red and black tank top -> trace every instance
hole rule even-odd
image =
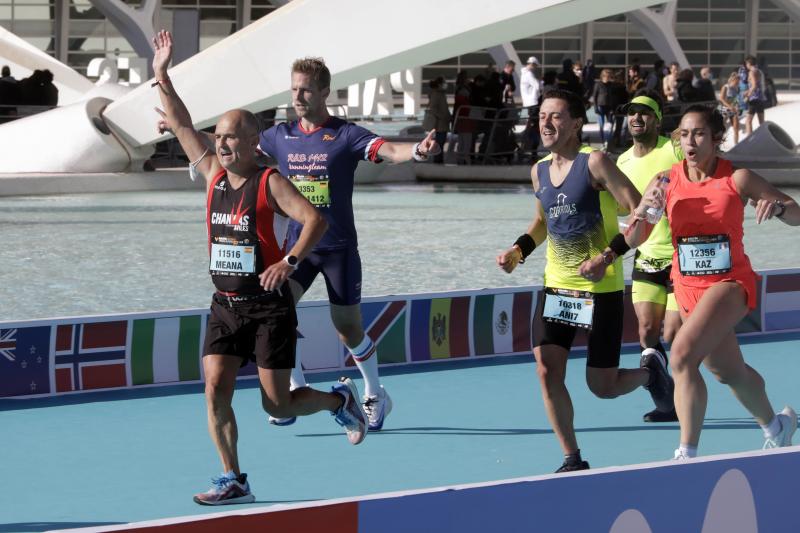
[[[209,269],[215,287],[223,292],[244,295],[261,293],[264,289],[259,285],[258,275],[270,265],[280,261],[284,257],[287,231],[289,219],[276,213],[270,206],[268,180],[274,169],[267,169],[256,177],[247,180],[237,189],[232,188],[224,168],[212,179],[207,192],[207,227],[210,262]]]

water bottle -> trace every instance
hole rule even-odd
[[[648,223],[655,225],[661,220],[664,212],[664,207],[659,208],[652,207],[648,207],[646,211],[646,218]],[[657,191],[664,200],[664,206],[665,206],[666,189],[669,183],[669,177],[663,174],[658,180],[656,184]]]

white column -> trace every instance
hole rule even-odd
[[[237,0],[237,31],[240,30],[250,24],[251,20],[252,6],[252,0]]]
[[[520,80],[519,76],[520,68],[524,66],[519,57],[511,42],[508,42],[487,48],[486,50],[490,55],[500,71],[508,60],[514,61],[516,65],[515,69],[516,79],[516,84],[515,97],[520,97]]]
[[[54,6],[55,8],[54,33],[55,57],[61,62],[67,64],[68,60],[69,13],[69,0],[55,0]]]
[[[594,33],[593,20],[582,25],[581,30],[581,38],[582,42],[581,47],[581,61],[584,66],[588,59],[593,59],[593,47]]]
[[[161,5],[161,0],[143,0],[141,8],[134,8],[127,5],[121,0],[90,0],[93,5],[113,24],[128,41],[139,56],[146,59],[148,64],[148,73],[152,68],[150,64],[153,56],[151,41],[155,34],[154,23],[154,18]]]
[[[681,68],[691,68],[687,58],[680,45],[674,32],[675,14],[678,2],[674,0],[665,4],[663,10],[659,12],[651,8],[643,8],[625,13],[629,19],[636,24],[638,29],[651,45],[659,56],[667,63],[674,61],[678,62]]]

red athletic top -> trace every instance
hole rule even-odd
[[[674,283],[689,287],[705,289],[721,281],[733,280],[749,284],[753,282],[756,276],[743,247],[743,230],[744,206],[732,176],[733,168],[730,161],[718,157],[715,175],[702,182],[691,182],[686,175],[685,162],[676,163],[671,167],[670,180],[666,194],[666,211],[672,233],[674,252],[671,276]],[[687,238],[697,237],[721,240],[727,237],[730,251],[730,270],[726,272],[701,274],[681,273],[679,245]],[[725,253],[725,249],[705,250],[683,246],[684,264],[702,271],[703,266],[713,265],[712,257],[704,257],[705,253]],[[687,252],[701,256],[687,260]]]
[[[267,169],[258,175],[246,180],[239,189],[232,189],[225,170],[221,169],[212,179],[207,192],[207,224],[210,261],[210,271],[214,285],[220,291],[242,295],[264,293],[257,277],[266,267],[283,260],[289,219],[276,213],[270,206],[268,179],[275,169]]]

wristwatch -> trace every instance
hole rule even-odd
[[[298,259],[296,256],[292,255],[286,255],[283,259],[283,261],[287,263],[295,271],[298,267]]]
[[[614,252],[612,251],[604,251],[602,254],[603,263],[607,266],[608,266],[612,265],[616,258]]]

